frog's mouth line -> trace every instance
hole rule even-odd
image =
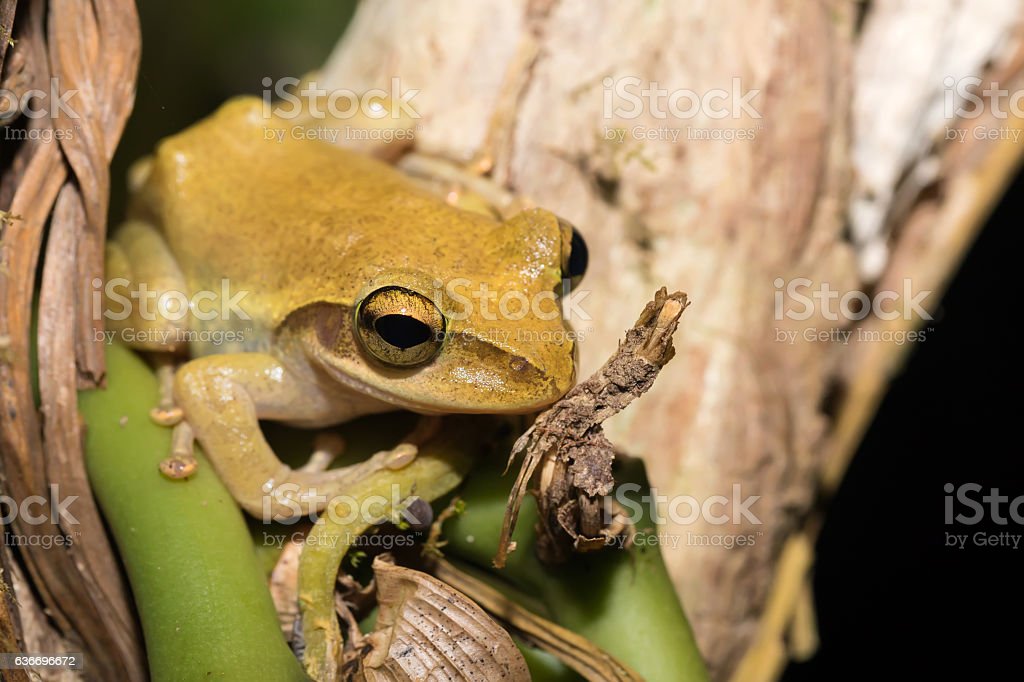
[[[338,368],[325,363],[323,367],[331,376],[336,381],[354,394],[357,398],[368,399],[391,406],[397,409],[403,409],[429,416],[435,416],[449,414],[514,414],[538,412],[556,400],[557,397],[543,404],[537,403],[521,406],[514,406],[496,401],[492,404],[482,404],[478,406],[464,404],[444,404],[430,403],[404,397],[346,373]]]

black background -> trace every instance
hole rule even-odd
[[[975,531],[1023,533],[1024,527],[984,522],[975,526],[945,526],[944,484],[976,483],[1012,497],[1024,494],[1018,432],[1022,420],[1017,399],[1020,375],[1015,330],[1020,289],[1014,281],[1024,268],[1016,242],[1024,183],[1021,173],[981,233],[944,298],[933,333],[917,344],[906,366],[894,382],[836,497],[831,502],[819,542],[814,586],[821,641],[819,652],[808,662],[790,665],[783,681],[847,679],[879,680],[895,672],[928,675],[924,679],[984,679],[1013,660],[1022,646],[1020,581],[1024,540],[1018,549],[970,546]],[[945,547],[946,532],[969,534],[966,550]],[[1023,679],[1018,665],[1017,673],[995,679]]]

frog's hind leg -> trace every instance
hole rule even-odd
[[[531,206],[530,202],[516,196],[485,175],[478,169],[439,158],[411,152],[399,160],[398,167],[417,183],[442,197],[449,203],[463,209],[473,211],[501,219],[505,219]]]
[[[183,419],[183,410],[175,405],[173,397],[173,389],[174,375],[177,365],[173,358],[166,355],[158,355],[154,359],[159,390],[159,404],[150,410],[150,418],[159,425],[172,427],[177,425]]]
[[[139,350],[151,351],[159,384],[160,397],[158,404],[151,409],[150,416],[155,423],[173,428],[171,454],[160,463],[160,471],[170,478],[185,478],[194,473],[197,463],[192,453],[193,436],[191,426],[183,419],[183,410],[174,403],[173,392],[174,377],[180,358],[188,346],[186,316],[176,320],[165,314],[157,303],[168,292],[186,292],[185,280],[165,240],[158,230],[148,223],[133,220],[122,224],[106,245],[105,317],[108,330],[120,341]]]
[[[306,464],[299,468],[300,471],[311,473],[318,473],[326,471],[334,460],[345,451],[345,441],[339,434],[333,431],[325,431],[315,435],[313,443],[313,451]]]
[[[104,314],[107,328],[116,339],[139,350],[180,353],[187,349],[187,315],[183,315],[177,310],[162,310],[159,302],[183,301],[187,291],[184,277],[164,238],[156,228],[146,222],[131,220],[122,224],[107,244],[106,255],[105,309]],[[173,297],[164,296],[175,291],[181,294]]]
[[[347,493],[354,485],[380,467],[399,466],[410,458],[408,452],[400,453],[397,460],[379,453],[368,460],[341,468],[322,470],[330,454],[315,455],[306,467],[294,469],[281,462],[262,434],[259,421],[263,419],[317,426],[344,422],[355,415],[387,410],[387,404],[365,405],[366,396],[343,391],[333,382],[318,382],[314,377],[293,371],[272,355],[260,353],[236,353],[200,357],[181,366],[175,374],[174,396],[183,409],[199,443],[235,500],[250,514],[269,521],[304,516],[323,509],[330,500]]]

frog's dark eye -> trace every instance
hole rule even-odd
[[[414,291],[399,286],[387,286],[375,290],[362,299],[357,306],[355,323],[356,333],[365,349],[380,362],[397,367],[410,367],[428,362],[436,356],[445,340],[446,320],[437,307],[430,299]]]
[[[569,280],[570,288],[575,288],[583,278],[587,268],[589,257],[587,245],[579,231],[572,225],[563,219],[559,218],[559,224],[564,233],[569,231],[569,246],[568,253],[563,255],[562,272],[563,278]]]

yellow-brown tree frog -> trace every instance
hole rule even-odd
[[[505,220],[452,206],[386,163],[290,132],[289,122],[266,115],[258,98],[231,100],[210,117],[165,140],[134,174],[135,191],[128,219],[108,243],[107,274],[136,292],[144,285],[163,307],[154,316],[139,305],[108,325],[116,331],[134,330],[134,345],[148,350],[189,352],[192,358],[174,374],[173,395],[196,437],[235,499],[252,514],[272,513],[275,517],[318,510],[359,475],[358,466],[319,472],[283,465],[261,434],[259,419],[277,420],[310,427],[339,423],[371,413],[403,408],[425,414],[530,412],[543,408],[562,396],[574,382],[574,343],[555,296],[572,263],[573,228],[543,209],[525,210]]]

